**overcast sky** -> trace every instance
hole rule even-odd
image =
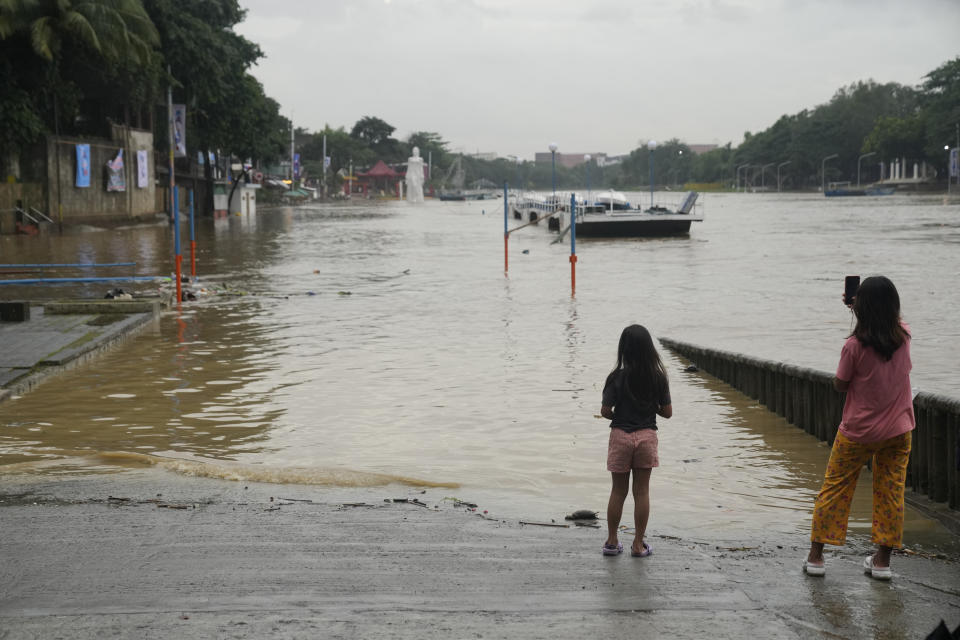
[[[397,128],[393,136],[403,139],[416,130],[437,131],[454,151],[513,154],[528,159],[555,141],[561,152],[625,153],[647,140],[677,138],[689,144],[741,142],[745,131],[762,131],[782,116],[827,102],[839,88],[861,79],[917,85],[925,74],[960,54],[960,0],[453,0],[239,0],[249,13],[237,30],[260,45],[266,56],[252,72],[297,126],[317,131],[327,125],[349,129],[362,116],[377,116]]]

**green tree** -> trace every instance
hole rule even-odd
[[[945,63],[926,75],[920,89],[920,102],[922,106],[925,131],[925,144],[924,148],[926,156],[945,172],[948,161],[944,146],[955,147],[957,143],[957,128],[960,124],[960,56]]]
[[[409,155],[414,147],[419,147],[420,155],[426,160],[430,156],[435,166],[445,165],[449,163],[448,157],[449,153],[447,149],[448,144],[439,133],[423,131],[417,131],[409,135],[406,141],[406,151]]]
[[[280,116],[278,104],[264,93],[262,86],[247,70],[263,55],[259,47],[234,31],[234,26],[243,20],[245,13],[236,0],[144,0],[144,5],[160,36],[163,64],[170,69],[169,77],[165,74],[165,83],[172,83],[174,101],[187,104],[187,125],[188,157],[193,157],[196,150],[254,161],[274,159],[283,155],[289,138],[289,120]],[[167,120],[165,107],[158,110],[155,127],[155,140],[167,141]],[[212,210],[212,189],[208,189],[209,196],[202,206],[207,210]],[[204,163],[205,179],[211,182],[213,177],[209,163]]]
[[[152,102],[156,93],[153,46],[158,43],[157,34],[139,0],[0,0],[0,39],[4,43],[0,51],[0,112],[4,126],[0,128],[0,156],[7,157],[51,130],[76,133],[95,127],[101,132],[109,118],[119,122],[129,121],[130,107],[136,109]]]
[[[152,55],[154,46],[159,43],[157,32],[139,0],[0,0],[0,39],[5,39],[18,33],[28,34],[33,51],[47,61],[54,61],[68,42],[78,43],[99,53],[109,61],[131,58],[137,63],[145,63]]]
[[[924,122],[922,117],[918,114],[907,118],[889,117],[883,117],[879,118],[873,130],[869,133],[864,142],[862,152],[867,153],[874,152],[879,154],[881,158],[907,157],[912,159],[924,157]]]
[[[377,156],[387,162],[400,162],[406,159],[404,151],[398,141],[390,136],[396,129],[380,118],[369,116],[365,116],[356,122],[350,133],[351,137],[361,142]]]

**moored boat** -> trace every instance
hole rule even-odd
[[[693,212],[699,195],[696,191],[689,191],[676,209],[660,206],[653,206],[645,210],[632,206],[622,194],[613,191],[599,194],[595,198],[585,199],[574,194],[577,215],[576,232],[579,237],[638,237],[683,235],[689,233],[691,223],[703,221],[703,215]],[[558,231],[569,226],[570,199],[558,195],[526,194],[515,201],[513,208],[515,218],[531,221],[547,218],[550,229]]]
[[[699,194],[695,191],[688,191],[676,209],[656,205],[644,210],[632,207],[619,209],[611,207],[598,211],[588,209],[583,213],[578,212],[576,223],[576,232],[579,237],[645,237],[683,235],[689,233],[692,222],[703,221],[704,215],[693,213]]]
[[[865,189],[858,187],[853,187],[850,182],[830,182],[824,192],[825,197],[861,196],[866,195]]]

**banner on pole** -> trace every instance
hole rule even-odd
[[[147,188],[149,185],[149,157],[148,150],[137,150],[137,188]]]
[[[107,172],[107,181],[106,190],[109,192],[121,192],[125,191],[125,176],[123,156],[123,149],[120,149],[114,159],[106,162]]]
[[[294,155],[294,179],[299,179],[301,173],[300,156],[299,152]]]
[[[173,104],[174,153],[175,157],[186,157],[185,131],[186,111],[185,105],[181,104]]]
[[[950,177],[960,177],[960,158],[958,158],[958,154],[960,154],[960,149],[956,148],[952,148],[950,152],[950,168],[949,173]]]
[[[76,159],[77,163],[76,180],[76,187],[83,188],[90,187],[90,144],[76,144]]]
[[[329,156],[325,156],[324,161],[324,168],[325,170],[330,168],[331,164],[331,157]]]

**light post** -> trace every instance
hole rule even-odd
[[[761,190],[765,192],[765,170],[767,167],[771,167],[775,165],[775,163],[769,163],[762,166],[761,171]]]
[[[586,164],[586,176],[588,192],[587,199],[587,204],[589,205],[591,200],[590,167],[590,163],[593,157],[589,154],[584,154],[584,160]]]
[[[678,152],[678,160],[677,175],[676,179],[678,183],[682,169],[683,151],[681,148]]]
[[[740,170],[750,165],[746,164],[741,164],[736,169],[736,184],[735,191],[740,192]]]
[[[858,177],[857,184],[858,188],[861,184],[861,164],[862,159],[872,156],[876,154],[876,152],[868,152],[870,153],[863,154],[858,157],[858,167],[857,175]]]
[[[787,162],[780,163],[777,167],[777,176],[778,194],[781,190],[781,186],[780,169],[785,166],[791,164],[792,161],[785,161]]]
[[[654,188],[654,154],[657,144],[655,140],[650,140],[647,145],[648,149],[650,153],[649,157],[650,173],[650,207],[653,208]]]
[[[829,160],[834,159],[840,156],[837,154],[832,154],[822,159],[821,167],[822,191],[825,194],[826,189],[825,188],[826,183],[825,178],[825,163]]]
[[[551,153],[552,167],[552,185],[554,197],[556,194],[556,177],[555,162],[556,152],[558,148],[557,143],[553,142],[547,146]]]

